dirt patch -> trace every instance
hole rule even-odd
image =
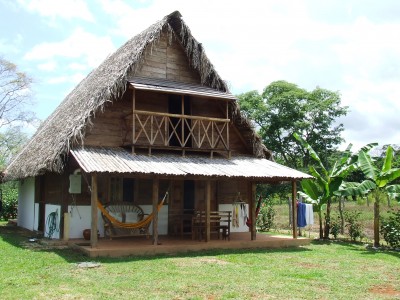
[[[224,265],[229,264],[229,262],[215,258],[200,258],[199,261],[203,263],[214,264]]]
[[[180,259],[182,258],[176,259],[174,259],[175,262],[177,266],[185,267],[189,267],[196,266],[203,264],[209,264],[226,265],[230,263],[228,262],[220,259],[209,257],[205,258],[195,258],[187,259],[189,258]]]
[[[321,268],[321,265],[320,264],[306,263],[299,263],[298,265],[302,268],[308,269]]]
[[[395,289],[393,286],[386,284],[384,285],[376,285],[371,287],[368,291],[371,293],[379,295],[396,296],[400,296],[400,291]]]

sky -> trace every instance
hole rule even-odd
[[[286,80],[310,91],[317,87],[340,92],[342,105],[349,107],[349,114],[339,120],[345,127],[343,148],[351,142],[354,150],[368,143],[377,142],[381,145],[390,144],[400,144],[400,1],[396,0],[308,0],[265,0],[239,1],[143,0],[131,1],[109,0],[0,0],[0,57],[18,65],[19,69],[33,77],[33,95],[34,105],[28,109],[35,112],[39,119],[44,120],[61,102],[70,91],[92,70],[129,39],[175,10],[179,10],[194,36],[204,47],[207,55],[222,78],[227,81],[232,93],[238,94],[252,90],[261,91],[273,81]]]

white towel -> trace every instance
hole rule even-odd
[[[306,224],[309,225],[313,225],[314,223],[313,206],[312,204],[305,204],[306,206],[306,214],[305,212],[306,218]]]

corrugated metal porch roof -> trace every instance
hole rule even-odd
[[[235,157],[230,159],[222,158],[213,158],[198,156],[191,156],[183,157],[179,155],[167,154],[151,155],[133,155],[121,148],[88,147],[71,150],[71,153],[75,158],[83,170],[88,173],[119,173],[123,174],[132,173],[136,174],[186,177],[190,176],[211,177],[240,178],[250,178],[262,181],[283,181],[298,180],[306,178],[312,178],[312,176],[265,159],[261,159],[253,157]]]
[[[209,87],[200,85],[181,82],[177,82],[169,80],[163,79],[150,78],[140,77],[133,77],[128,80],[131,85],[135,88],[139,90],[146,90],[177,94],[202,96],[230,100],[236,100],[236,97],[230,93],[223,92]]]

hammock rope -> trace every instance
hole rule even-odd
[[[255,220],[257,220],[258,215],[261,208],[262,196],[261,194],[260,194],[257,205],[255,213]],[[248,218],[247,217],[246,225],[249,227],[253,226],[252,225],[252,221]]]
[[[147,217],[140,221],[135,223],[127,223],[121,222],[114,218],[104,207],[98,199],[97,202],[97,206],[106,218],[112,223],[118,226],[118,227],[132,229],[142,228],[148,225],[153,219],[155,214],[153,212],[147,216]],[[160,211],[160,210],[168,196],[168,191],[167,191],[164,196],[164,197],[161,201],[157,206],[157,212]]]

